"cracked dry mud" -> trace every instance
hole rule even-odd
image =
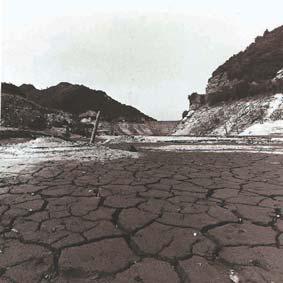
[[[133,283],[137,282],[152,283],[199,282],[203,283],[224,282],[236,282],[237,278],[242,282],[283,282],[283,183],[282,156],[241,153],[192,153],[148,152],[138,159],[122,159],[104,163],[71,161],[42,163],[13,177],[2,179],[0,190],[0,282],[56,282]]]

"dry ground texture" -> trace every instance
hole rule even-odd
[[[20,171],[12,170],[16,165],[10,161],[10,167],[2,165],[0,191],[0,282],[53,282],[136,283],[173,283],[198,282],[202,283],[283,282],[283,162],[282,155],[263,153],[237,152],[178,152],[147,150],[136,144],[139,154],[125,154],[114,158],[94,159],[69,158],[62,160],[55,158],[45,161],[39,160],[28,166],[18,164]],[[0,153],[7,158],[7,149]]]

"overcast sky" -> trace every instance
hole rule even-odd
[[[203,94],[208,79],[213,70],[234,54],[243,49],[267,28],[270,30],[283,24],[283,0],[262,1],[256,0],[239,0],[235,1],[219,0],[171,0],[145,0],[141,1],[123,0],[2,0],[2,44],[2,81],[11,82],[15,84],[30,83],[41,89],[64,81],[86,85],[92,88],[105,90],[107,94],[123,103],[131,104],[152,117],[163,120],[179,119],[183,110],[188,108],[187,94],[195,91]]]

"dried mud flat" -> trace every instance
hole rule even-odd
[[[203,283],[224,282],[283,282],[283,155],[243,152],[191,152],[149,151],[139,146],[139,158],[128,158],[127,154],[112,160],[70,158],[64,161],[54,158],[47,162],[38,161],[18,172],[12,172],[13,164],[3,172],[0,185],[0,282],[61,282],[128,283],[137,282],[152,283],[199,282]]]

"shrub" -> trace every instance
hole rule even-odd
[[[182,119],[183,119],[187,116],[189,112],[186,110],[184,111],[183,111],[182,115]]]

